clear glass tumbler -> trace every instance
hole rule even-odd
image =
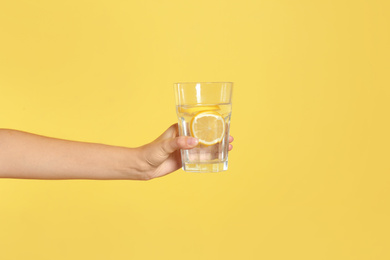
[[[175,83],[174,86],[176,102],[176,108],[179,126],[179,134],[182,136],[191,136],[199,139],[199,143],[195,148],[186,150],[181,149],[182,167],[184,171],[191,172],[219,172],[228,170],[228,155],[230,123],[232,107],[232,92],[233,82],[196,82],[194,83]]]

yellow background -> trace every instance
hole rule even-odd
[[[150,142],[176,120],[173,83],[183,81],[235,81],[231,132],[235,136],[234,149],[230,154],[229,171],[222,174],[189,174],[180,170],[166,177],[147,182],[127,181],[68,181],[0,180],[0,259],[187,259],[344,259],[390,259],[390,165],[389,115],[390,5],[387,0],[345,1],[234,0],[162,1],[78,0],[62,1],[0,0],[0,127],[17,129],[54,137],[134,147]]]

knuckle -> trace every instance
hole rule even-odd
[[[185,139],[183,138],[177,138],[176,141],[177,148],[184,147],[186,143]]]

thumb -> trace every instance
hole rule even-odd
[[[181,136],[171,139],[164,140],[162,143],[162,147],[163,151],[167,154],[170,154],[179,149],[190,149],[195,147],[198,143],[198,139],[196,138],[190,137]]]

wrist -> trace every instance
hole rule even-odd
[[[147,162],[143,147],[139,147],[137,148],[124,148],[125,150],[124,155],[118,168],[121,175],[123,179],[138,180],[151,180],[150,173],[151,169],[151,165]]]

